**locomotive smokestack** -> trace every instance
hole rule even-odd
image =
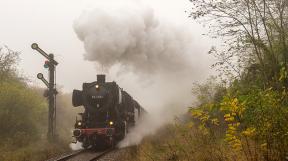
[[[103,74],[98,74],[97,77],[97,82],[100,83],[105,83],[105,75]]]

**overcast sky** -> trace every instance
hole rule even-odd
[[[203,48],[202,54],[206,54],[210,46],[213,45],[211,40],[200,35],[206,32],[198,25],[191,20],[193,19],[188,19],[185,10],[189,10],[189,0],[142,0],[141,2],[134,0],[27,0],[23,1],[17,0],[0,0],[0,18],[1,22],[0,31],[0,45],[6,45],[11,49],[21,52],[21,60],[19,69],[23,74],[28,76],[34,84],[44,87],[41,82],[35,78],[37,73],[40,72],[47,76],[48,71],[43,68],[44,58],[30,47],[33,42],[37,42],[44,51],[55,54],[55,59],[60,63],[57,67],[57,80],[59,85],[63,86],[64,90],[68,92],[75,88],[80,88],[83,82],[87,82],[95,80],[96,74],[102,72],[96,70],[94,64],[83,59],[83,53],[85,53],[82,42],[77,37],[73,29],[73,22],[84,10],[96,8],[116,8],[120,6],[130,5],[134,3],[143,3],[153,8],[155,15],[164,20],[170,21],[181,25],[185,25],[193,31],[196,39],[199,44],[199,48]],[[112,76],[107,79],[118,79]]]

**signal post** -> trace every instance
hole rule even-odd
[[[31,48],[37,51],[48,60],[45,61],[44,68],[48,68],[49,72],[49,82],[45,79],[42,73],[38,73],[37,76],[38,79],[42,80],[43,83],[47,86],[47,90],[45,90],[44,95],[44,96],[48,98],[49,109],[48,118],[48,132],[47,134],[48,140],[52,141],[55,140],[56,120],[56,97],[57,93],[55,79],[56,67],[58,64],[59,63],[54,60],[54,55],[45,53],[41,48],[39,48],[38,44],[34,43],[31,46]]]

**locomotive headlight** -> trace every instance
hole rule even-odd
[[[111,121],[110,120],[109,125],[113,125],[113,121]]]
[[[78,122],[77,125],[80,126],[83,124],[80,122]]]
[[[97,90],[99,87],[99,85],[94,86],[96,87]]]

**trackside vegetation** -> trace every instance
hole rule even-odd
[[[222,40],[224,45],[219,49],[212,47],[209,53],[215,56],[218,61],[212,66],[218,71],[219,75],[208,79],[206,83],[194,84],[192,93],[197,96],[198,103],[189,109],[186,121],[175,121],[175,125],[170,125],[160,132],[159,136],[148,138],[136,148],[138,160],[186,160],[209,161],[287,161],[288,145],[288,67],[287,63],[288,57],[288,0],[282,0],[205,0],[201,1],[191,0],[192,6],[190,17],[209,28],[208,35]],[[129,159],[136,150],[131,150],[125,157]]]
[[[38,161],[47,159],[51,157],[69,150],[69,141],[71,141],[71,133],[67,122],[73,122],[75,114],[71,114],[70,101],[68,104],[69,99],[69,95],[60,94],[58,101],[58,111],[62,119],[58,120],[59,130],[57,141],[50,143],[47,140],[47,126],[48,108],[46,99],[43,96],[43,89],[32,87],[27,84],[28,80],[20,75],[17,71],[17,63],[19,60],[19,55],[20,53],[13,51],[7,47],[0,48],[0,131],[0,136],[1,140],[0,145],[0,161]]]

